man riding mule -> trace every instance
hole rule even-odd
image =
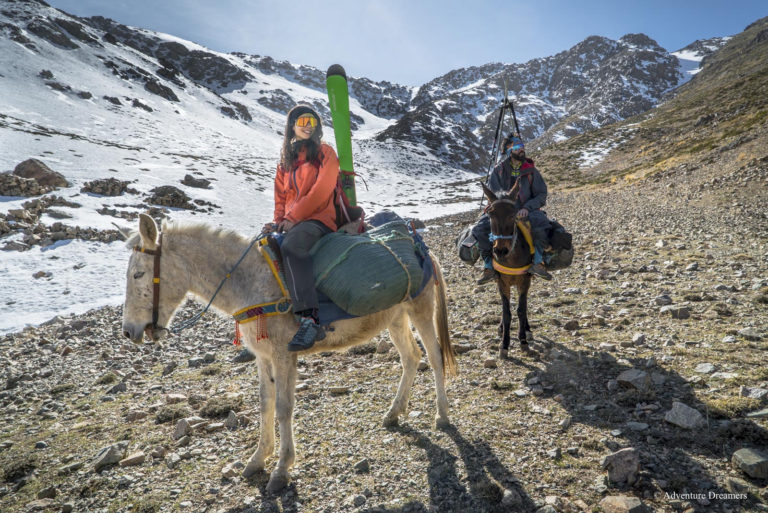
[[[502,318],[499,329],[501,337],[500,358],[507,358],[510,344],[511,306],[511,287],[514,285],[518,293],[517,304],[517,312],[519,325],[518,338],[522,350],[528,350],[528,342],[532,337],[527,312],[527,297],[532,278],[529,272],[535,250],[533,240],[525,230],[518,214],[519,181],[510,190],[498,196],[483,183],[482,187],[490,203],[486,211],[489,220],[490,232],[489,238],[492,242],[492,265],[494,270],[498,272],[497,283],[502,302]]]
[[[385,425],[395,425],[407,409],[410,392],[417,370],[421,352],[410,329],[411,322],[418,332],[434,374],[436,394],[436,423],[438,427],[448,427],[449,423],[444,377],[455,373],[456,365],[449,338],[444,280],[438,260],[432,255],[433,276],[416,295],[376,313],[337,321],[323,339],[316,342],[309,351],[289,352],[288,343],[295,335],[296,323],[292,315],[285,313],[286,292],[275,271],[274,262],[259,238],[251,241],[235,233],[201,225],[164,224],[161,233],[151,217],[141,214],[138,232],[127,241],[133,252],[129,260],[122,329],[125,336],[136,342],[141,341],[145,335],[154,340],[166,335],[176,311],[189,293],[227,316],[253,310],[260,314],[260,321],[242,324],[242,336],[245,344],[257,357],[261,422],[259,444],[242,473],[247,476],[264,471],[267,459],[275,450],[275,419],[279,426],[280,441],[278,462],[270,477],[267,491],[276,493],[288,484],[295,457],[292,424],[297,374],[297,354],[341,349],[366,342],[386,328],[399,353],[403,371],[395,397],[384,419]]]
[[[551,225],[545,213],[540,210],[546,203],[547,187],[540,172],[535,168],[533,160],[525,157],[525,149],[522,139],[516,134],[509,134],[502,143],[504,157],[493,170],[488,180],[487,187],[496,195],[509,191],[517,184],[519,188],[514,200],[518,218],[527,219],[530,223],[534,247],[533,265],[528,269],[528,273],[548,280],[552,279],[543,264],[543,254],[547,244],[547,232]],[[483,285],[493,280],[496,275],[492,263],[492,245],[489,236],[491,232],[490,220],[486,211],[471,230],[477,242],[484,265],[484,271],[476,283]]]

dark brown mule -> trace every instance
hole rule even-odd
[[[497,272],[497,283],[502,301],[502,317],[499,331],[501,336],[500,357],[507,358],[510,341],[510,330],[511,320],[510,304],[511,287],[515,286],[518,294],[517,311],[519,324],[518,339],[522,350],[528,350],[528,342],[532,337],[527,314],[527,297],[532,277],[527,271],[532,263],[532,246],[517,225],[517,210],[515,203],[519,187],[517,183],[511,190],[497,197],[485,184],[482,184],[484,192],[490,203],[486,212],[490,219],[493,262],[494,268]]]

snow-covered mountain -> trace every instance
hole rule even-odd
[[[699,72],[705,60],[725,45],[732,37],[719,37],[705,40],[698,40],[672,53],[680,61],[683,72],[690,77]]]
[[[514,103],[521,132],[527,141],[535,140],[532,147],[541,147],[577,134],[645,112],[659,103],[668,92],[691,78],[692,62],[722,47],[728,38],[699,41],[672,55],[644,34],[628,34],[616,41],[603,37],[591,36],[568,50],[553,56],[529,61],[523,64],[492,64],[455,70],[433,80],[420,88],[412,103],[413,110],[378,136],[378,140],[405,140],[422,142],[443,158],[476,169],[485,162],[495,130],[498,110],[505,84]],[[445,125],[451,128],[452,133],[466,136],[458,140],[448,140],[442,130]],[[509,119],[507,131],[512,127]]]
[[[196,219],[254,234],[273,212],[272,182],[279,154],[287,109],[302,100],[319,109],[326,125],[325,138],[333,145],[322,71],[245,55],[218,53],[172,36],[124,26],[103,18],[84,19],[68,15],[39,1],[2,1],[0,11],[0,172],[10,172],[21,162],[34,157],[62,175],[68,183],[40,198],[0,195],[0,249],[16,249],[0,252],[0,331],[18,329],[26,323],[38,323],[60,314],[121,301],[128,254],[120,241],[105,243],[116,238],[113,223],[134,229],[137,214],[146,210],[176,220]],[[379,143],[372,137],[391,124],[403,98],[410,100],[410,89],[361,79],[351,81],[355,164],[360,176],[358,198],[369,214],[387,208],[406,216],[427,218],[473,207],[479,198],[473,174],[440,161],[425,146],[408,142]]]
[[[119,303],[123,289],[122,274],[128,254],[116,239],[113,223],[132,228],[140,211],[179,220],[200,219],[251,234],[272,216],[272,184],[287,110],[300,101],[312,104],[324,119],[326,140],[333,144],[323,70],[255,55],[219,53],[174,36],[128,26],[102,17],[80,18],[51,7],[41,0],[2,0],[0,12],[0,173],[8,172],[27,159],[36,158],[63,175],[67,184],[35,200],[0,191],[0,248],[20,250],[0,252],[0,331],[12,330],[62,313],[77,312],[106,303]],[[475,207],[480,194],[474,181],[485,165],[491,131],[506,80],[526,139],[547,142],[620,119],[654,106],[664,93],[687,79],[686,67],[644,35],[629,35],[616,41],[594,36],[555,56],[519,64],[492,64],[456,70],[416,88],[350,76],[353,142],[356,170],[366,182],[358,184],[358,197],[369,213],[389,208],[403,215],[427,218]]]

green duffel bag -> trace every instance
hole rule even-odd
[[[404,222],[393,221],[362,234],[352,234],[337,232],[322,237],[311,250],[316,287],[342,309],[353,315],[362,316],[381,311],[405,300],[418,292],[422,279],[422,269],[415,251],[414,242]]]

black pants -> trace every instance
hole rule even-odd
[[[315,309],[319,307],[314,281],[312,256],[311,258],[309,251],[321,237],[333,231],[319,221],[310,220],[299,222],[285,234],[281,248],[286,282],[292,300],[294,313],[310,309]]]

